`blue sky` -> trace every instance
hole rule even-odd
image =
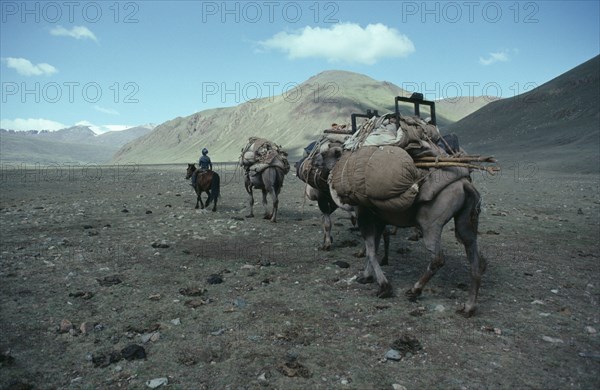
[[[510,97],[538,86],[599,54],[600,12],[598,1],[452,1],[448,2],[400,1],[249,1],[171,1],[43,2],[1,1],[0,65],[2,89],[0,120],[2,128],[23,129],[55,129],[85,123],[99,132],[149,123],[155,124],[210,108],[237,105],[250,98],[262,98],[287,92],[310,77],[325,70],[337,69],[363,73],[377,80],[391,82],[407,90],[421,90],[429,99],[486,95]]]

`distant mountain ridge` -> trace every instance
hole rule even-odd
[[[525,163],[535,163],[540,168],[556,171],[598,173],[600,168],[600,56],[597,56],[564,73],[533,90],[518,96],[493,102],[459,121],[449,126],[447,130],[456,132],[469,151],[494,154],[501,159]]]
[[[241,149],[252,135],[269,139],[283,146],[293,159],[300,156],[303,148],[333,123],[349,123],[351,114],[377,109],[380,114],[394,111],[394,97],[399,96],[410,96],[408,92],[389,82],[375,80],[365,75],[346,71],[324,71],[310,78],[299,85],[297,90],[287,94],[246,102],[234,107],[210,109],[184,117],[179,117],[159,125],[152,132],[125,145],[117,152],[113,161],[117,163],[180,163],[197,161],[202,147],[208,147],[212,161],[237,161]],[[439,125],[446,126],[453,122],[451,112],[456,107],[450,100],[440,103],[437,113]],[[462,108],[465,116],[489,102],[476,97],[470,109]],[[407,114],[413,108],[403,104],[402,109]]]
[[[138,126],[121,131],[111,131],[97,135],[89,126],[78,125],[56,131],[40,130],[19,131],[0,129],[0,159],[4,162],[47,163],[63,163],[67,162],[88,163],[97,163],[101,164],[110,162],[115,152],[122,146],[138,137],[148,133],[154,128],[150,125]]]

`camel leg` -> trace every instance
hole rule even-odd
[[[273,212],[269,213],[268,206],[267,193],[266,189],[262,189],[262,203],[265,211],[264,215],[264,219],[271,219],[272,217],[272,213]]]
[[[477,241],[478,219],[479,209],[478,205],[479,199],[479,195],[476,191],[468,194],[467,202],[469,203],[469,207],[464,207],[461,211],[455,218],[455,233],[457,240],[463,244],[465,248],[467,258],[471,267],[471,284],[468,299],[464,306],[458,313],[466,317],[472,316],[476,309],[476,302],[481,282],[481,278],[486,268],[486,260],[479,254]]]
[[[423,232],[424,236],[423,240],[427,249],[430,253],[432,257],[429,265],[426,271],[410,290],[405,293],[411,301],[415,301],[417,297],[421,295],[423,288],[431,278],[444,264],[444,258],[441,247],[441,234],[443,225],[431,225]]]
[[[396,233],[396,229],[398,229],[394,227],[394,231],[393,234],[390,228],[385,228],[383,233],[384,249],[384,254],[380,261],[380,265],[388,265],[389,263],[389,251],[390,239],[390,235],[395,235]]]
[[[253,211],[254,201],[253,193],[253,189],[251,185],[245,187],[249,195],[249,199],[250,213],[245,217],[249,218],[254,217]]]
[[[322,213],[322,217],[323,235],[324,236],[322,249],[328,251],[331,249],[333,239],[331,234],[332,226],[331,216],[330,214]]]
[[[393,293],[392,287],[385,276],[379,264],[377,257],[377,251],[381,237],[385,228],[385,224],[380,221],[367,211],[359,209],[358,218],[358,224],[365,243],[367,262],[363,276],[356,281],[363,282],[368,282],[374,275],[379,287],[377,294],[378,298],[384,298],[391,297]]]
[[[274,188],[269,192],[271,192],[271,196],[273,205],[272,213],[271,222],[276,222],[277,217],[279,200],[278,199],[278,193]]]

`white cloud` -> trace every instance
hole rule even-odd
[[[0,120],[0,127],[4,129],[11,130],[21,131],[30,130],[51,130],[49,131],[59,130],[68,127],[68,126],[58,122],[46,119],[38,118],[37,119],[31,118],[23,119],[19,118],[12,120],[8,119],[4,119]]]
[[[509,60],[509,58],[508,51],[503,51],[499,52],[489,53],[489,57],[487,58],[480,57],[479,59],[479,63],[485,66],[490,65],[497,62],[505,62]]]
[[[77,39],[90,39],[97,42],[97,38],[93,32],[86,27],[82,26],[75,26],[70,30],[65,28],[61,26],[58,26],[49,31],[51,34],[57,36],[66,36],[71,37]]]
[[[371,65],[386,57],[404,57],[414,52],[415,48],[410,39],[395,29],[382,24],[370,24],[363,28],[359,25],[354,23],[340,23],[329,28],[313,27],[308,26],[293,33],[281,32],[266,40],[258,43],[262,48],[279,50],[287,54],[289,59],[306,58],[324,58],[330,62],[351,62]]]
[[[117,110],[103,107],[96,105],[94,107],[95,110],[106,114],[113,115],[120,115],[120,114]]]
[[[20,74],[25,76],[29,76],[50,75],[59,71],[56,68],[49,64],[45,63],[34,64],[30,61],[24,58],[6,57],[8,58],[2,58],[2,62],[5,62],[7,67],[14,69]]]

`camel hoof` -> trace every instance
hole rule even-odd
[[[249,214],[249,215],[244,216],[247,218],[252,218],[255,216],[253,214]]]
[[[330,251],[331,249],[331,244],[324,244],[321,248],[322,251]]]
[[[354,257],[361,258],[366,256],[364,250],[359,250],[361,251],[358,251],[354,253]]]
[[[471,308],[470,310],[466,310],[464,306],[463,307],[463,308],[456,310],[456,313],[464,317],[465,318],[470,318],[474,315],[475,311],[475,308]]]
[[[195,206],[195,209],[199,209],[199,206]]]
[[[362,277],[358,277],[356,280],[358,283],[363,284],[373,283],[374,281],[373,277],[371,276],[366,277],[364,276],[360,276]]]
[[[388,258],[389,257],[385,256],[381,259],[380,265],[382,266],[386,266],[389,265]]]
[[[388,298],[393,296],[393,289],[391,285],[392,284],[386,283],[382,285],[381,285],[377,293],[377,297],[380,298]]]
[[[409,301],[414,302],[416,302],[417,298],[421,295],[421,291],[419,290],[415,290],[411,288],[405,292],[405,294],[409,300]]]

